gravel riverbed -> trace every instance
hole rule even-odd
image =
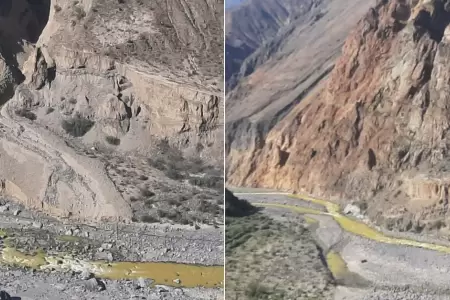
[[[450,255],[436,251],[415,247],[383,243],[361,237],[345,232],[331,216],[321,215],[315,216],[308,216],[317,220],[315,234],[318,241],[326,249],[331,248],[343,258],[350,272],[356,274],[368,282],[369,286],[352,287],[346,286],[337,286],[334,300],[364,300],[381,299],[385,300],[416,299],[424,300],[433,299],[450,299]],[[252,194],[246,195],[238,194],[238,197],[254,203],[273,203],[293,205],[298,206],[307,203],[306,207],[317,206],[306,201],[297,200],[284,195],[262,195]],[[275,210],[271,208],[264,210],[269,214],[280,215],[280,209]]]

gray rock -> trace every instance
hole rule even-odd
[[[112,244],[108,243],[103,243],[101,247],[104,249],[109,250],[112,248]]]
[[[5,205],[0,206],[0,213],[1,213],[5,212],[9,210],[9,205],[7,204]]]
[[[102,291],[106,289],[105,283],[101,281],[96,278],[92,278],[88,280],[87,280],[84,285],[87,290],[94,291]]]
[[[113,257],[112,253],[107,253],[107,257],[108,261],[113,261]]]
[[[177,284],[181,284],[181,280],[177,278],[178,279],[174,279],[173,282]]]
[[[33,227],[36,228],[41,229],[43,226],[44,225],[40,222],[35,221],[34,223],[33,221]]]
[[[85,269],[81,272],[80,277],[82,278],[80,279],[86,280],[90,279],[92,276],[91,272],[89,270]]]
[[[154,281],[154,280],[141,277],[138,280],[138,282],[137,287],[140,288],[147,288],[151,286],[151,285]]]
[[[160,285],[159,285],[155,286],[155,287],[158,293],[166,293],[170,291],[165,287]]]
[[[66,290],[67,286],[66,288],[66,285],[62,284],[56,284],[55,287],[56,289],[62,291]]]
[[[21,212],[22,211],[18,209],[16,210],[15,210],[13,214],[15,215],[13,216],[18,216]]]
[[[354,216],[359,216],[361,213],[361,211],[359,207],[355,205],[349,204],[348,203],[345,207],[343,212],[346,214],[350,214]]]

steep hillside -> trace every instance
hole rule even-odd
[[[42,210],[53,215],[93,221],[104,219],[130,221],[156,212],[155,205],[143,208],[145,198],[156,192],[162,197],[172,198],[178,193],[198,194],[198,189],[207,190],[209,200],[216,197],[223,166],[223,98],[222,94],[223,22],[223,0],[191,3],[183,1],[97,0],[72,1],[62,0],[42,1],[10,0],[0,2],[0,104],[2,104],[0,142],[1,192],[17,199],[30,208]],[[167,218],[151,216],[154,220]],[[211,210],[214,216],[221,213]],[[178,211],[175,219],[181,220]]]
[[[268,135],[266,139],[244,155],[250,161],[241,168],[233,168],[229,173],[231,182],[237,184],[267,186],[302,191],[347,202],[353,200],[360,204],[373,219],[389,228],[404,230],[440,229],[447,233],[449,170],[448,157],[449,142],[448,73],[450,34],[450,2],[441,0],[429,1],[411,1],[392,0],[380,1],[367,13],[347,39],[343,51],[328,81],[294,108]]]
[[[298,22],[298,18],[300,18],[323,0],[247,0],[238,5],[234,6],[226,10],[226,36],[225,49],[227,62],[225,73],[227,91],[234,88],[240,77],[248,75],[253,71],[248,67],[241,71],[241,67],[245,60],[267,42],[270,42],[275,36],[289,27],[291,23]]]
[[[262,46],[242,64],[241,71],[230,81],[238,80],[238,85],[227,94],[226,109],[227,114],[226,135],[227,175],[234,182],[239,175],[234,174],[239,171],[243,161],[247,161],[247,155],[252,155],[253,148],[262,146],[267,133],[272,127],[321,82],[327,77],[340,53],[345,38],[358,21],[374,2],[370,1],[358,0],[347,1],[345,6],[339,1],[325,0],[321,1],[303,1],[305,9],[297,14],[296,19],[287,24],[276,36]],[[230,63],[227,59],[227,69]]]
[[[223,47],[223,0],[194,1],[174,0],[0,0],[0,208],[0,247],[2,286],[14,299],[129,299],[133,298],[196,299],[221,299],[223,294]],[[154,269],[167,277],[158,279]],[[37,272],[20,272],[32,268]],[[52,269],[52,277],[45,271]],[[162,288],[159,284],[176,288]]]

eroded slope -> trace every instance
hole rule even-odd
[[[373,3],[372,1],[347,1],[344,6],[340,1],[303,1],[303,10],[299,10],[275,37],[260,47],[254,54],[247,58],[241,68],[237,86],[227,94],[226,108],[227,112],[226,135],[227,176],[232,180],[240,166],[252,152],[255,147],[261,147],[269,130],[324,79],[328,76],[334,65],[335,60],[339,55],[345,38],[351,29]]]
[[[0,24],[5,39],[1,40],[0,77],[0,99],[3,104],[1,122],[2,152],[0,177],[4,194],[15,198],[27,206],[60,217],[70,217],[87,221],[109,220],[171,222],[187,224],[214,223],[221,214],[219,195],[223,153],[222,64],[222,39],[223,1],[211,1],[189,3],[182,1],[113,1],[103,0],[89,1],[21,1],[2,1]],[[167,215],[172,206],[185,207],[201,215]],[[156,160],[164,160],[167,149],[178,151],[171,164],[152,162]],[[190,201],[176,200],[184,192]]]
[[[450,22],[449,3],[445,1],[393,1],[381,1],[366,14],[346,41],[343,52],[326,84],[302,102],[270,132],[262,145],[256,147],[248,159],[252,161],[231,176],[231,181],[239,184],[267,186],[303,191],[326,197],[358,201],[371,217],[390,228],[405,230],[441,229],[445,233],[447,228],[446,217],[448,213],[448,86],[448,26]]]

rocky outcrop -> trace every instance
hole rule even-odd
[[[449,114],[448,101],[450,72],[447,67],[449,62],[450,42],[447,36],[450,20],[449,4],[445,1],[408,1],[393,0],[378,2],[358,24],[345,43],[342,56],[338,60],[329,80],[316,93],[311,94],[292,110],[268,135],[262,144],[244,158],[250,159],[243,167],[234,169],[228,180],[235,184],[272,187],[305,192],[342,201],[357,201],[367,203],[369,215],[376,220],[415,220],[415,226],[409,225],[403,229],[422,228],[427,223],[439,219],[447,227],[448,203],[448,144]]]
[[[315,92],[316,87],[327,79],[337,57],[339,56],[344,39],[357,22],[367,11],[374,2],[363,0],[357,0],[347,1],[345,7],[336,1],[327,1],[307,1],[291,9],[292,16],[282,27],[275,37],[270,38],[245,60],[241,68],[244,72],[240,72],[236,78],[238,82],[235,88],[228,91],[226,105],[226,138],[227,176],[231,179],[236,176],[241,178],[247,175],[236,175],[252,158],[254,149],[259,149],[264,146],[267,135],[276,124],[282,119],[301,101],[308,95]],[[231,27],[227,27],[227,38],[235,36]],[[278,1],[279,5],[290,1]],[[255,3],[249,1],[248,6]],[[252,19],[245,22],[253,23]],[[330,32],[327,28],[334,28]]]
[[[189,2],[177,0],[169,1],[52,0],[44,1],[3,1],[0,5],[0,55],[0,103],[2,107],[0,119],[0,142],[5,140],[14,145],[24,161],[13,159],[8,155],[0,155],[0,179],[3,184],[0,192],[13,198],[30,208],[37,209],[58,217],[66,217],[86,221],[130,221],[132,213],[130,204],[108,175],[102,155],[109,153],[142,161],[154,154],[161,139],[185,151],[186,156],[193,156],[220,169],[223,164],[223,100],[221,96],[222,48],[223,1]],[[86,155],[89,149],[97,152],[99,144],[102,150],[89,159]]]

